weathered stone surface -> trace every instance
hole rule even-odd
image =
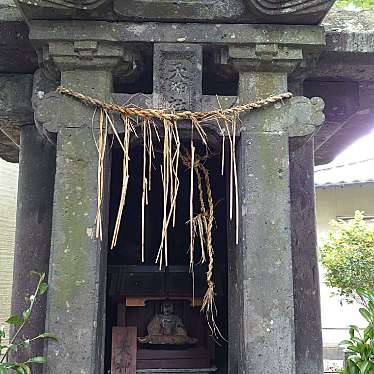
[[[240,195],[239,206],[239,242],[235,249],[229,249],[229,294],[233,296],[229,306],[229,372],[249,374],[253,372],[267,374],[276,372],[280,374],[295,374],[294,310],[289,208],[288,131],[287,118],[279,119],[280,111],[275,108],[267,108],[252,113],[244,117],[242,121],[245,126],[240,135],[237,154]],[[239,98],[242,103],[258,97],[263,97],[287,91],[287,70],[277,72],[267,71],[251,71],[254,59],[250,59],[248,69],[243,62],[239,66]],[[258,63],[262,64],[260,55]],[[263,359],[272,356],[271,360]],[[281,60],[276,62],[283,64]]]
[[[200,369],[196,368],[198,369],[140,369],[136,370],[136,374],[207,374],[216,372],[217,368],[208,368]]]
[[[103,373],[103,348],[105,324],[105,295],[106,283],[107,205],[105,201],[102,207],[104,233],[102,242],[95,237],[95,223],[97,203],[97,150],[92,128],[74,125],[62,117],[58,131],[55,192],[53,208],[53,225],[49,280],[47,319],[46,325],[48,330],[56,333],[60,339],[58,344],[50,342],[46,345],[49,358],[45,373],[52,374]],[[92,66],[89,70],[87,58],[77,58],[78,51],[74,51],[73,55],[65,59],[60,57],[62,53],[57,53],[57,60],[61,73],[61,83],[71,89],[105,100],[109,100],[112,86],[112,79],[110,71],[115,62],[111,54],[100,63],[91,57]],[[79,114],[74,120],[78,125],[82,118]],[[77,67],[71,71],[73,59]],[[73,102],[75,106],[80,107],[81,103]],[[105,165],[105,170],[109,172],[109,165]]]
[[[154,47],[154,64],[153,97],[154,107],[165,108],[172,108],[175,110],[187,110],[200,111],[202,102],[202,47],[197,45],[181,44],[160,44],[156,43]]]
[[[294,149],[290,154],[290,186],[291,208],[291,230],[294,301],[296,370],[296,374],[323,374],[323,366],[322,334],[319,283],[315,206],[314,173],[314,147],[312,138],[301,146],[293,144],[297,142],[297,138],[290,138],[290,148]]]
[[[46,71],[46,69],[39,69],[34,73],[33,84],[33,90],[31,100],[34,111],[34,118],[35,124],[38,129],[40,134],[46,139],[50,142],[54,144],[56,143],[55,139],[55,135],[52,135],[47,129],[45,125],[38,120],[37,115],[39,113],[38,108],[46,94],[56,90],[59,83],[59,77],[54,76],[51,77]],[[59,105],[58,103],[55,104]]]
[[[29,307],[26,298],[34,292],[36,285],[35,280],[30,279],[30,272],[35,271],[48,274],[48,269],[51,238],[53,193],[54,189],[55,161],[55,147],[42,139],[34,125],[21,126],[19,172],[17,206],[16,237],[14,259],[12,306],[12,314],[22,315],[22,311]],[[46,295],[43,295],[36,305],[30,321],[23,330],[22,334],[27,338],[32,338],[45,331]],[[39,340],[33,343],[20,355],[15,355],[15,359],[22,363],[30,357],[43,356],[43,341]],[[33,373],[39,374],[43,371],[41,365],[35,365]]]
[[[301,24],[316,24],[320,22],[336,0],[305,0],[301,2],[300,1],[280,0],[244,0],[250,15],[255,15],[256,20],[263,23],[283,23],[292,24],[296,23]]]
[[[19,126],[33,123],[33,116],[30,99],[32,84],[32,75],[22,75],[0,74],[0,157],[11,162],[18,162],[19,140]]]
[[[289,119],[290,119],[288,131],[290,137],[306,137],[314,134],[317,128],[318,128],[324,123],[325,117],[323,113],[324,103],[322,99],[318,97],[313,97],[311,100],[305,97],[299,96],[297,97],[293,97],[288,104],[289,106]]]
[[[30,40],[39,43],[49,40],[58,42],[65,41],[71,41],[73,34],[76,41],[82,41],[91,40],[130,43],[135,42],[189,43],[222,45],[255,44],[280,44],[284,47],[302,46],[306,49],[319,49],[325,45],[324,29],[318,26],[253,25],[239,24],[203,24],[153,23],[138,23],[124,22],[112,23],[106,22],[42,21],[30,21]]]
[[[22,19],[17,19],[17,15],[9,15],[8,10],[3,13],[0,6],[0,73],[33,73],[37,65],[37,60],[35,51],[28,38],[28,28]],[[6,8],[13,11],[14,11],[14,8]]]
[[[86,19],[105,20],[138,19],[148,21],[154,20],[167,21],[173,20],[181,22],[195,20],[209,22],[213,21],[226,20],[233,22],[256,23],[317,24],[323,19],[335,0],[305,0],[301,2],[297,0],[220,0],[216,1],[208,0],[197,1],[191,0],[181,0],[177,1],[167,0],[130,0],[125,2],[118,0],[77,0],[73,1],[61,0],[36,0],[31,4],[26,0],[17,0],[18,4],[28,19]]]
[[[136,19],[146,21],[153,20],[157,20],[161,21],[166,20],[182,21],[187,20],[203,20],[208,22],[222,20],[228,20],[243,19],[245,8],[242,0],[204,0],[198,1],[184,0],[180,1],[168,0],[133,0],[127,3],[120,0],[114,0],[113,6],[115,12],[120,18],[136,20]]]
[[[23,19],[18,8],[16,7],[15,3],[11,0],[0,0],[0,20],[3,21],[22,21]]]
[[[248,130],[242,132],[238,152],[240,191],[240,215],[241,229],[238,253],[240,265],[236,270],[239,274],[237,282],[234,287],[241,283],[240,300],[233,302],[232,318],[238,319],[243,325],[234,331],[229,330],[229,340],[239,339],[238,352],[232,352],[231,356],[237,356],[237,372],[248,374],[253,372],[295,374],[295,354],[292,276],[292,264],[290,244],[289,199],[288,150],[288,135],[285,127],[277,125],[271,129],[264,129],[262,125],[270,109],[264,110],[257,123],[258,131]],[[238,338],[231,335],[233,333],[239,334]],[[267,360],[263,357],[272,357],[272,360]],[[236,371],[235,365],[229,369]]]
[[[0,74],[0,123],[4,122],[9,123],[14,123],[14,125],[30,124],[33,123],[33,115],[31,105],[32,79],[32,75]]]

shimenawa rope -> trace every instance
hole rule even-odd
[[[151,189],[151,169],[152,161],[155,157],[153,140],[154,136],[161,143],[159,131],[163,131],[163,160],[160,170],[163,187],[163,198],[164,204],[161,240],[156,261],[161,269],[163,265],[168,266],[168,229],[170,222],[175,226],[175,217],[177,196],[180,182],[178,177],[179,159],[191,170],[190,179],[190,269],[193,276],[195,236],[199,237],[202,254],[201,261],[205,263],[208,257],[207,288],[201,310],[206,313],[207,321],[214,336],[222,336],[215,322],[216,308],[214,299],[215,295],[213,278],[214,258],[214,252],[212,242],[212,230],[214,218],[214,208],[211,185],[208,171],[197,154],[193,138],[195,129],[202,143],[208,150],[208,143],[207,136],[202,125],[208,122],[216,124],[217,129],[222,136],[222,174],[224,173],[225,155],[225,136],[228,136],[230,153],[229,164],[229,215],[231,221],[235,210],[236,240],[238,244],[239,206],[236,155],[236,130],[240,114],[256,109],[263,108],[292,97],[291,93],[284,93],[233,107],[228,109],[215,110],[207,112],[175,111],[168,109],[147,109],[130,106],[121,106],[116,104],[103,102],[99,100],[60,86],[56,91],[79,100],[85,104],[99,109],[99,138],[97,142],[98,156],[98,197],[96,221],[96,237],[102,240],[102,206],[104,190],[104,164],[106,160],[107,148],[107,135],[110,127],[123,152],[123,177],[121,194],[111,248],[116,246],[125,205],[128,185],[130,179],[129,168],[129,149],[132,135],[138,137],[137,128],[141,129],[143,140],[142,230],[141,249],[141,256],[143,263],[145,258],[144,245],[145,206],[148,205],[148,193]],[[190,151],[181,154],[181,143],[178,131],[178,124],[179,120],[189,120],[191,124],[191,132]],[[194,174],[196,174],[199,195],[200,213],[194,216],[194,189]],[[110,113],[118,113],[123,123],[123,140],[119,135]],[[207,207],[204,200],[203,179],[205,184]],[[220,123],[225,124],[222,128]]]

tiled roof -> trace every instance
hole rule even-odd
[[[344,185],[362,183],[374,183],[374,158],[370,158],[363,160],[340,164],[336,164],[332,163],[325,165],[315,167],[315,187],[323,187]]]

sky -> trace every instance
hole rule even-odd
[[[353,144],[347,148],[335,158],[331,164],[341,164],[349,162],[353,162],[367,159],[374,158],[374,130],[369,134],[361,138]]]

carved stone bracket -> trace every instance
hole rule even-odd
[[[316,130],[323,124],[325,118],[323,113],[324,103],[321,98],[315,97],[311,99],[301,96],[295,96],[283,103],[277,103],[270,107],[259,109],[247,114],[245,120],[246,128],[255,131],[274,133],[279,132],[288,132],[289,137],[297,137],[304,142],[317,131]],[[257,123],[263,123],[260,129]]]
[[[54,144],[55,142],[55,136],[50,133],[48,129],[44,127],[43,122],[39,120],[38,115],[38,108],[44,97],[49,93],[55,91],[60,81],[55,79],[50,79],[50,74],[46,74],[44,69],[38,69],[34,74],[33,85],[33,89],[31,101],[32,101],[32,106],[34,110],[34,120],[40,134],[50,142]]]

